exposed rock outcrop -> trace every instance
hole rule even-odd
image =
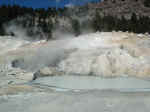
[[[0,74],[0,87],[13,84],[20,84],[27,83],[33,80],[34,76],[32,72],[28,72],[19,68],[6,68],[8,69],[4,68],[1,68],[0,71],[1,69]]]
[[[133,13],[137,14],[139,16],[146,16],[150,17],[150,8],[145,6],[144,4],[144,0],[103,0],[102,2],[94,4],[89,4],[90,11],[91,10],[100,10],[100,14],[103,15],[107,15],[116,16],[120,18],[123,16],[127,17],[125,18],[130,18],[132,14]]]
[[[96,35],[90,36],[93,37],[90,42],[90,40],[89,39],[89,44],[87,40],[91,37],[87,37],[85,41],[86,41],[87,48],[81,48],[77,51],[73,53],[66,59],[62,61],[59,65],[60,70],[64,72],[69,75],[75,75],[73,74],[80,75],[92,75],[104,77],[118,77],[126,75],[126,76],[133,77],[131,76],[143,78],[150,77],[150,65],[149,54],[150,56],[149,50],[150,46],[149,48],[150,39],[144,35],[139,35],[132,33],[121,33],[114,32],[112,33],[100,33]],[[90,49],[89,50],[88,43],[90,47]]]
[[[39,77],[45,77],[49,76],[62,75],[63,73],[58,71],[55,67],[45,67],[41,69],[35,73],[34,72],[34,76],[33,80],[37,79]]]

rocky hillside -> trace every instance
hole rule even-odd
[[[145,1],[147,0],[103,0],[103,1],[97,4],[89,4],[89,8],[93,10],[94,9],[95,11],[95,9],[100,11],[101,13],[101,15],[108,15],[115,16],[119,17],[124,16],[127,18],[130,18],[132,14],[133,13],[134,13],[139,16],[149,16],[150,18],[150,7],[148,7],[148,2]]]

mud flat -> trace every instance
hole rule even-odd
[[[128,92],[145,91],[150,91],[150,81],[146,80],[139,79],[131,77],[126,77],[108,78],[104,78],[92,76],[52,76],[54,77],[50,77],[40,78],[32,82],[33,86],[34,84],[38,85],[45,86],[58,89],[59,88],[66,90],[118,90],[123,92],[124,91]]]

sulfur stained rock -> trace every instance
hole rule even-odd
[[[34,87],[29,85],[10,85],[0,88],[0,96],[3,95],[8,95],[20,93],[24,93],[33,92],[40,91],[40,89]]]

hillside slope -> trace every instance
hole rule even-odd
[[[149,16],[150,18],[150,7],[146,7],[144,4],[144,0],[105,0],[101,2],[96,4],[89,4],[90,9],[93,10],[93,9],[100,10],[102,16],[103,15],[108,15],[115,16],[119,17],[124,16],[127,18],[130,18],[132,13],[134,13],[140,16]]]

